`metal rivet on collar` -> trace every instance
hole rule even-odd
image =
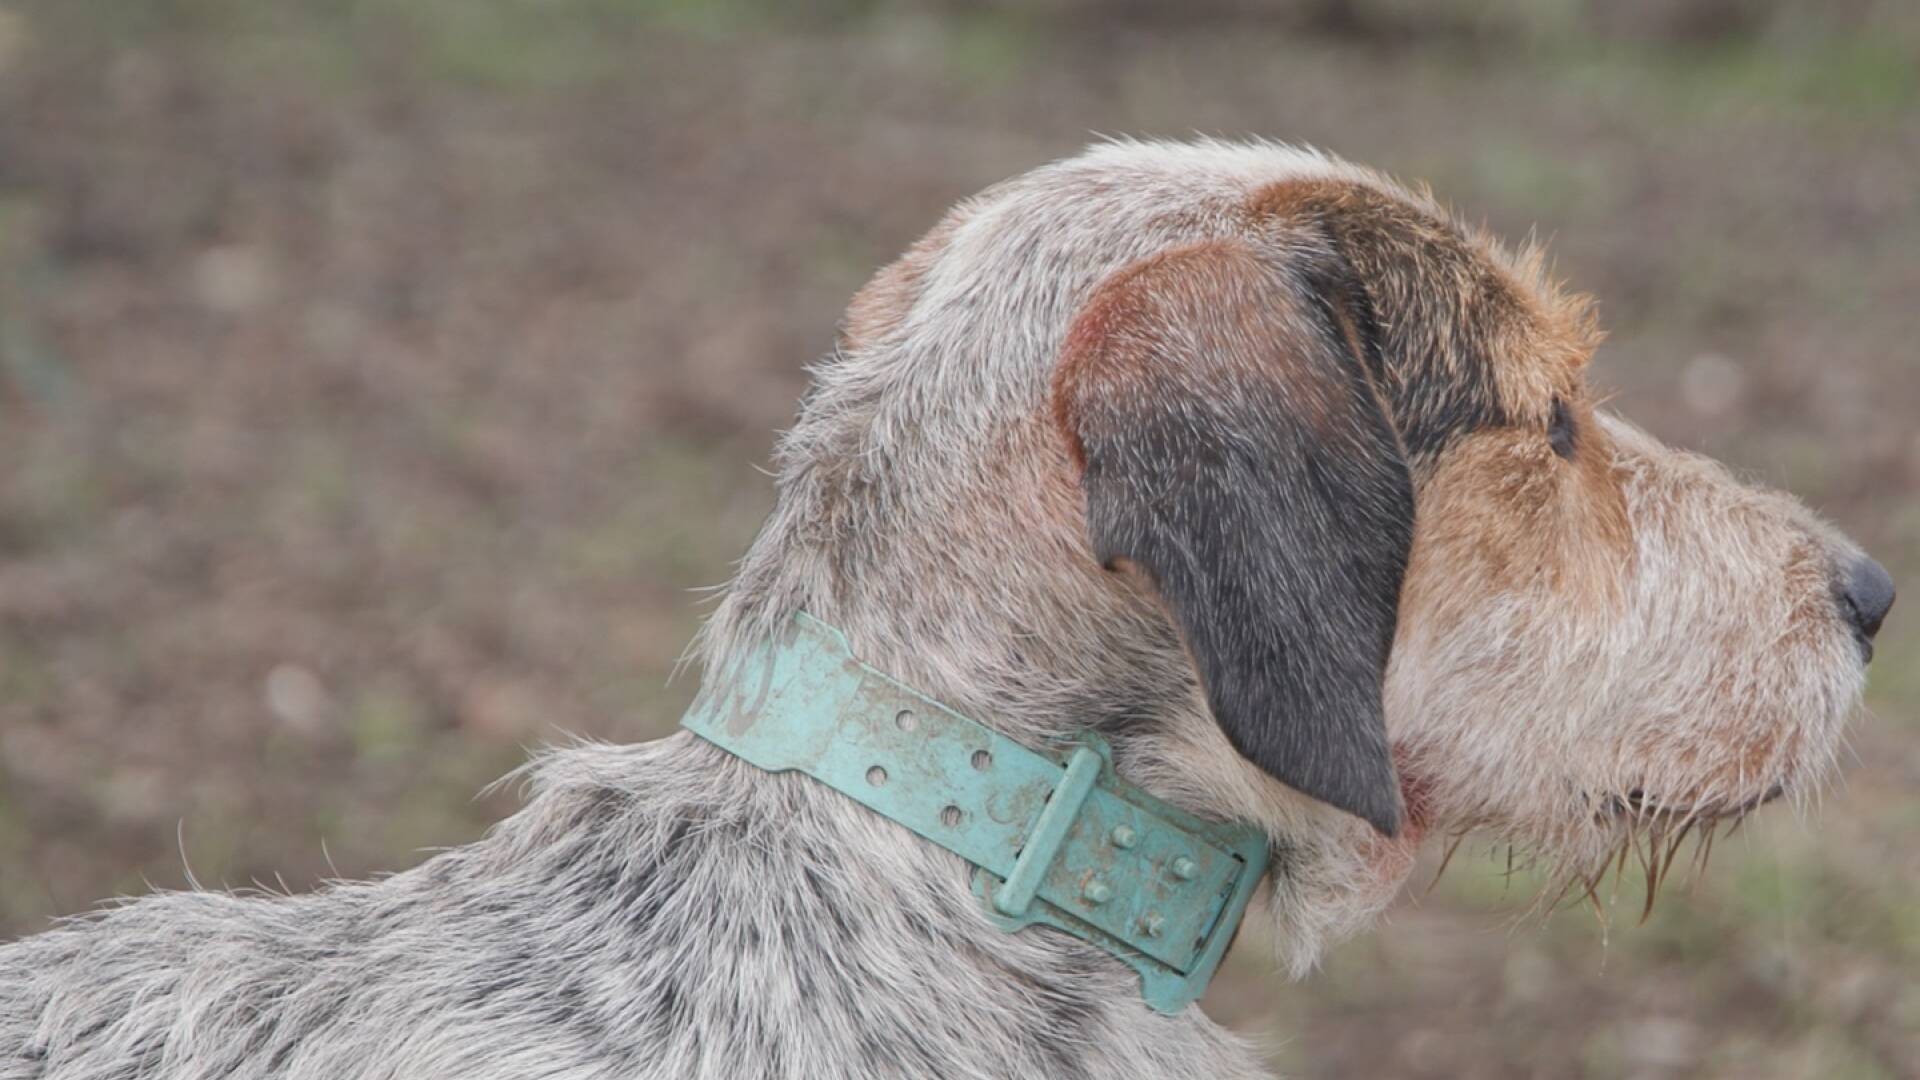
[[[1171,870],[1174,876],[1182,881],[1191,880],[1197,872],[1197,866],[1192,858],[1185,856],[1179,856],[1171,863]]]
[[[1121,825],[1114,828],[1111,833],[1110,838],[1114,846],[1123,849],[1130,849],[1134,846],[1138,839],[1136,831],[1128,825]]]

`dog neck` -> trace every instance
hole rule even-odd
[[[823,379],[775,452],[777,502],[691,652],[710,678],[773,639],[797,611],[807,611],[846,632],[854,656],[1031,750],[1043,750],[1088,729],[1111,742],[1116,773],[1159,798],[1201,818],[1257,823],[1274,840],[1273,890],[1255,905],[1273,929],[1281,965],[1297,975],[1309,971],[1327,945],[1364,927],[1386,905],[1411,865],[1411,845],[1388,852],[1361,822],[1290,791],[1236,754],[1212,718],[1185,645],[1150,589],[1095,562],[1089,553],[1078,492],[1057,432],[1039,421],[1005,420],[1005,415],[1042,415],[1037,398],[1028,414],[1006,402],[1003,418],[890,415],[902,402],[856,396],[883,381]]]

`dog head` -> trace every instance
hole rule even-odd
[[[1585,871],[1625,843],[1748,810],[1782,793],[1807,791],[1831,762],[1892,589],[1882,569],[1789,497],[1745,486],[1717,464],[1666,447],[1596,408],[1585,370],[1598,339],[1587,303],[1545,280],[1536,254],[1517,258],[1422,197],[1376,177],[1351,174],[1284,179],[1250,191],[1242,231],[1158,252],[1106,277],[1073,320],[1053,382],[1056,419],[1082,472],[1090,544],[1104,565],[1126,564],[1159,597],[1192,657],[1212,716],[1241,755],[1287,785],[1361,817],[1380,834],[1486,828]]]
[[[1329,158],[1271,146],[1117,144],[1027,176],[971,201],[862,293],[782,455],[782,506],[742,573],[754,593],[840,621],[876,661],[1017,735],[1035,738],[1089,724],[1107,729],[1129,774],[1196,811],[1265,823],[1279,855],[1272,907],[1296,967],[1392,896],[1422,835],[1484,829],[1584,873],[1637,837],[1746,811],[1780,793],[1807,792],[1832,761],[1893,590],[1883,570],[1800,504],[1658,442],[1597,408],[1586,371],[1599,338],[1588,303],[1549,282],[1536,253],[1512,254],[1420,193]]]

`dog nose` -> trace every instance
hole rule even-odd
[[[1862,556],[1843,572],[1840,599],[1845,617],[1870,642],[1879,631],[1896,597],[1895,583],[1886,569],[1870,557]]]

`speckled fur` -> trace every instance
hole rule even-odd
[[[1543,282],[1537,263],[1458,226],[1427,197],[1333,159],[1276,145],[1113,143],[991,189],[961,207],[861,295],[777,454],[778,502],[694,652],[711,671],[804,608],[841,627],[869,663],[1030,745],[1090,725],[1109,733],[1124,774],[1198,813],[1257,822],[1273,835],[1276,871],[1257,902],[1289,971],[1304,973],[1328,944],[1368,924],[1400,887],[1422,836],[1474,828],[1517,841],[1582,873],[1616,849],[1650,810],[1702,818],[1739,810],[1777,784],[1806,793],[1829,764],[1863,676],[1831,598],[1833,564],[1853,548],[1800,507],[1592,412],[1580,370],[1594,342],[1584,307]],[[1263,1076],[1254,1052],[1193,1009],[1167,1018],[1144,1008],[1132,973],[1100,951],[1048,930],[1002,935],[977,913],[962,863],[803,777],[764,775],[684,734],[636,747],[581,746],[548,754],[527,769],[528,805],[482,840],[392,877],[288,897],[175,892],[132,901],[0,949],[0,1080],[587,1080],[683,1078]],[[1055,376],[1068,334],[1099,288],[1141,260],[1209,243],[1244,245],[1280,269],[1344,252],[1364,293],[1333,298],[1328,326],[1365,357],[1418,500],[1379,704],[1406,812],[1395,836],[1291,790],[1233,750],[1151,568],[1095,557],[1073,431],[1063,431]],[[1543,430],[1555,398],[1568,399],[1582,423],[1579,456],[1559,463]],[[1484,383],[1456,394],[1470,366]]]

